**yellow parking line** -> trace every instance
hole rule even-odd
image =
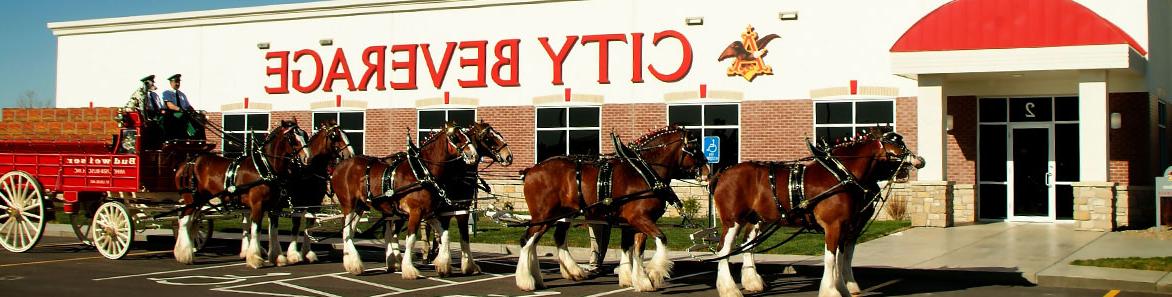
[[[94,259],[103,259],[106,257],[100,256],[96,256],[92,257],[87,257],[77,258],[63,259],[40,261],[20,263],[4,264],[0,265],[0,267],[8,267],[30,265],[63,262],[74,261]],[[164,253],[170,253],[173,251],[158,251],[127,254],[127,256],[142,255],[159,254]]]
[[[1115,297],[1121,291],[1117,290],[1112,290],[1108,292],[1103,296],[1106,297]]]

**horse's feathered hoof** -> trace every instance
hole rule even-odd
[[[309,263],[315,263],[319,261],[318,257],[314,251],[309,251],[305,256],[305,260]]]
[[[354,254],[347,254],[343,256],[343,264],[347,272],[348,272],[352,275],[358,275],[363,273],[364,269],[363,264],[361,260],[358,255]]]
[[[465,275],[476,275],[481,274],[481,270],[479,266],[475,262],[471,260],[463,260],[461,264],[461,272]]]
[[[762,277],[757,273],[755,269],[742,269],[741,280],[742,285],[744,286],[744,290],[748,293],[755,293],[764,291],[764,283]]]
[[[412,280],[420,278],[420,273],[421,273],[418,269],[413,266],[409,265],[405,265],[402,269],[402,278],[408,280]]]
[[[285,256],[288,265],[293,265],[298,264],[306,260],[302,257],[302,256],[299,251],[288,251]]]
[[[263,267],[264,267],[264,260],[261,256],[252,254],[251,254],[247,256],[246,261],[246,265],[251,268],[255,269],[259,269]]]

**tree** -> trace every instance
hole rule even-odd
[[[21,108],[32,108],[49,107],[47,100],[39,99],[36,92],[32,90],[25,90],[18,99],[17,106]]]

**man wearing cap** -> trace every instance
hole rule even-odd
[[[165,118],[167,122],[166,126],[171,139],[188,139],[195,138],[198,134],[195,128],[201,126],[191,120],[196,113],[190,104],[185,94],[179,90],[181,82],[181,74],[175,74],[167,78],[172,89],[164,91],[162,95],[162,99],[165,105],[164,108],[167,115]]]
[[[130,101],[127,102],[125,108],[131,111],[137,110],[141,110],[148,120],[155,120],[160,111],[164,107],[164,102],[160,99],[158,94],[154,91],[156,88],[154,82],[155,75],[149,75],[140,79],[141,86],[137,87],[131,96]]]

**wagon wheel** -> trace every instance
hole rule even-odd
[[[93,223],[91,228],[93,236],[93,241],[99,252],[108,259],[119,259],[125,256],[129,249],[130,245],[134,240],[134,223],[127,208],[121,202],[111,201],[103,204],[99,207],[93,219]]]
[[[213,234],[214,226],[214,221],[211,219],[205,219],[203,214],[209,210],[205,207],[193,213],[194,226],[195,234],[191,234],[194,241],[195,252],[196,251],[202,250],[211,239]],[[174,238],[178,239],[178,232],[179,228],[177,219],[173,224],[172,229]]]
[[[0,179],[0,244],[7,250],[13,252],[24,252],[34,246],[42,236],[45,223],[44,218],[46,213],[41,186],[37,180],[27,173],[19,171],[5,173]]]

